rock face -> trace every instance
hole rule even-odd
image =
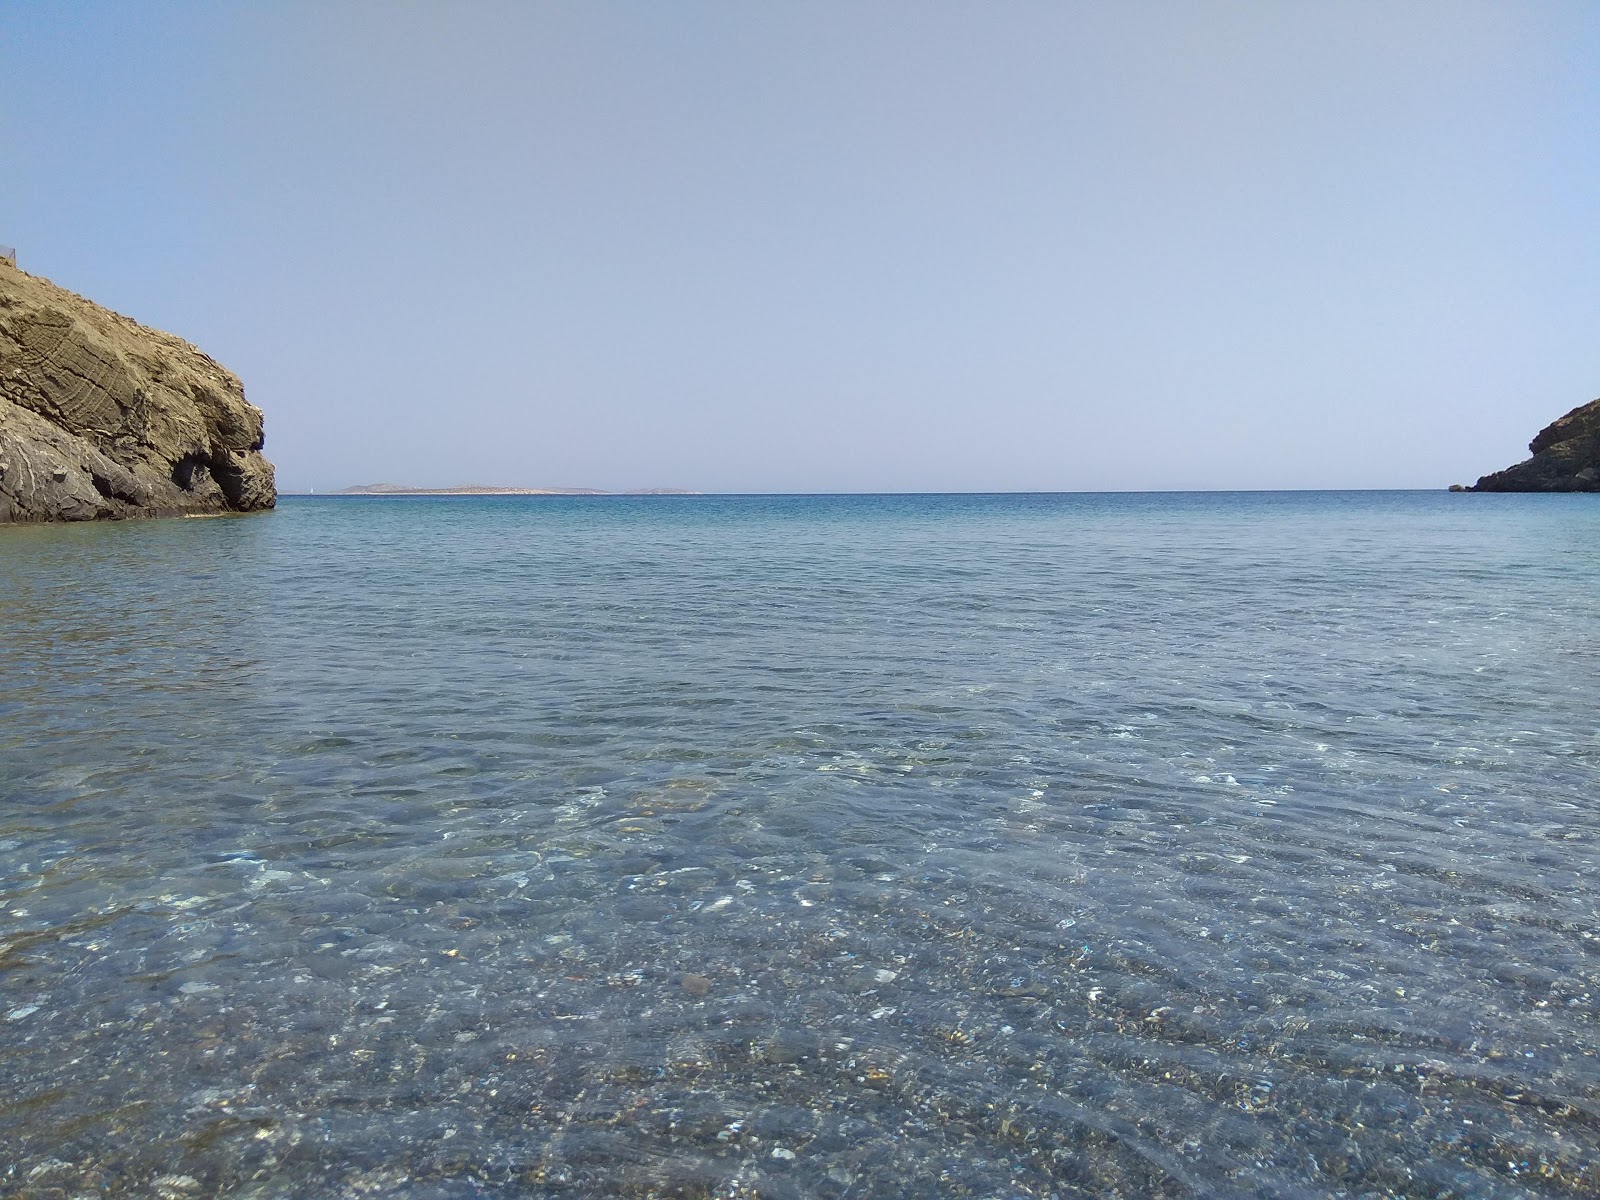
[[[263,457],[263,415],[246,400],[236,377],[183,339],[143,326],[0,260],[0,523],[243,512],[271,508],[276,504],[273,467]]]
[[[1530,443],[1531,458],[1499,472],[1481,477],[1471,491],[1600,491],[1600,399],[1573,410],[1545,428]]]

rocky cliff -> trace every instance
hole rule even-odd
[[[1600,399],[1575,409],[1543,429],[1530,444],[1531,458],[1504,470],[1480,478],[1471,491],[1600,491]]]
[[[69,520],[246,512],[275,506],[274,470],[263,456],[263,413],[245,400],[239,379],[187,342],[139,324],[0,260],[0,522]]]

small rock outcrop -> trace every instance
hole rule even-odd
[[[0,523],[249,512],[275,506],[274,468],[263,456],[263,414],[246,401],[238,378],[183,339],[146,327],[0,260]]]
[[[1507,469],[1481,477],[1471,490],[1483,492],[1551,492],[1600,491],[1600,398],[1573,410],[1544,428],[1529,445],[1532,457]]]

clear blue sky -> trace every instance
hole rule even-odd
[[[1509,464],[1540,425],[1600,392],[1600,4],[1584,3],[1154,3],[873,3],[71,4],[0,4],[0,234],[28,269],[195,342],[239,373],[268,418],[268,451],[287,490],[385,480],[757,491],[1439,486]]]

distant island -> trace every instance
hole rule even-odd
[[[686,489],[657,488],[610,492],[598,489],[578,488],[534,488],[488,485],[466,485],[434,488],[388,483],[378,483],[348,487],[321,495],[348,496],[441,496],[456,495],[479,496],[503,495],[510,496],[595,496],[618,495],[697,495],[702,493]]]

